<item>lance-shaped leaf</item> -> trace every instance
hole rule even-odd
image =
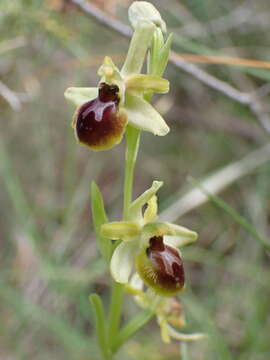
[[[107,238],[101,235],[100,230],[102,225],[108,221],[104,206],[102,195],[97,185],[92,181],[91,188],[91,205],[93,221],[96,235],[99,249],[101,254],[106,261],[109,262],[111,257],[112,249],[112,242]]]
[[[164,120],[160,114],[156,111],[152,105],[151,105],[141,97],[135,95],[127,94],[126,99],[125,109],[128,116],[128,120],[130,124],[139,129],[151,132],[155,135],[164,136],[169,132],[169,128]]]

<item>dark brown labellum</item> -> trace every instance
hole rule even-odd
[[[101,82],[99,89],[99,93],[97,98],[83,104],[77,111],[75,115],[75,130],[76,136],[79,142],[95,150],[109,149],[120,142],[127,122],[127,119],[123,112],[119,112],[119,95],[118,97],[119,88],[115,85],[109,85]]]
[[[164,295],[174,295],[183,289],[185,282],[183,263],[178,250],[163,243],[163,237],[159,236],[157,237],[152,237],[149,241],[149,246],[146,251],[146,254],[139,255],[137,263],[137,268],[139,273],[143,279],[149,286],[154,288],[158,292]]]

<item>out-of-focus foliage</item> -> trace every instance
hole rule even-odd
[[[1,206],[0,229],[1,250],[0,255],[0,358],[4,360],[15,359],[95,360],[99,358],[93,331],[93,319],[88,300],[89,293],[95,291],[107,299],[108,295],[107,285],[109,280],[104,263],[99,260],[91,222],[89,196],[91,179],[96,181],[102,190],[110,219],[119,218],[120,212],[124,149],[123,143],[111,151],[97,154],[75,144],[70,123],[72,110],[63,98],[63,91],[70,86],[88,86],[97,82],[96,70],[107,53],[120,66],[128,45],[125,39],[95,23],[68,3],[61,0],[0,0],[0,202]],[[259,242],[246,232],[225,212],[209,203],[182,217],[181,223],[201,233],[197,246],[183,250],[188,278],[188,290],[182,297],[187,315],[187,331],[202,331],[210,333],[209,340],[187,346],[190,359],[214,359],[265,360],[270,358],[269,334],[270,330],[270,283],[269,256]],[[268,137],[248,109],[200,83],[196,78],[170,66],[166,75],[171,82],[171,94],[154,99],[171,127],[171,133],[162,139],[144,133],[136,174],[136,194],[141,193],[155,178],[165,181],[160,207],[164,209],[187,190],[186,176],[190,174],[197,178],[206,176],[213,171],[242,157],[267,142]],[[269,1],[176,0],[154,2],[166,20],[169,30],[174,32],[174,49],[178,52],[191,52],[199,54],[217,54],[268,60],[270,41]],[[221,196],[254,226],[259,233],[269,234],[270,164],[266,163],[255,172],[238,181]],[[179,360],[179,344],[161,345],[157,326],[153,321],[119,352],[118,359]],[[269,81],[269,70],[235,68],[222,65],[200,65],[208,71],[243,91],[251,91]],[[127,24],[127,8],[131,1],[125,0],[91,1]],[[131,299],[127,299],[125,313],[126,318],[138,311]]]

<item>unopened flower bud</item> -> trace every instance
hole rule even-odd
[[[166,33],[166,24],[163,20],[158,10],[151,3],[144,1],[137,1],[133,2],[129,9],[129,19],[131,23],[133,28],[135,29],[139,22],[139,21],[144,20],[152,22],[156,26],[161,28],[162,32]]]

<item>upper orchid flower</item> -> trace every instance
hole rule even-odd
[[[77,108],[74,115],[72,125],[75,131],[75,135],[79,143],[86,145],[94,150],[100,150],[109,149],[120,142],[124,133],[127,123],[139,129],[151,132],[156,135],[162,136],[168,134],[169,128],[159,113],[145,99],[145,95],[155,93],[167,93],[169,90],[169,82],[165,79],[159,76],[140,74],[148,48],[152,40],[156,25],[151,21],[143,19],[137,21],[135,29],[128,53],[124,65],[120,71],[109,57],[105,57],[104,61],[98,71],[99,76],[101,77],[98,87],[70,87],[65,92],[66,99],[72,102]]]
[[[162,182],[154,181],[152,187],[146,191],[131,204],[129,211],[128,221],[113,222],[102,225],[101,230],[101,234],[105,237],[114,240],[122,240],[113,253],[110,266],[112,275],[117,282],[124,283],[128,283],[131,274],[134,267],[146,284],[160,294],[167,296],[173,295],[183,290],[185,284],[183,264],[180,251],[177,248],[193,242],[197,239],[197,234],[187,228],[166,222],[157,222],[157,198],[155,194],[162,185]],[[147,203],[147,207],[143,214],[143,208]]]

